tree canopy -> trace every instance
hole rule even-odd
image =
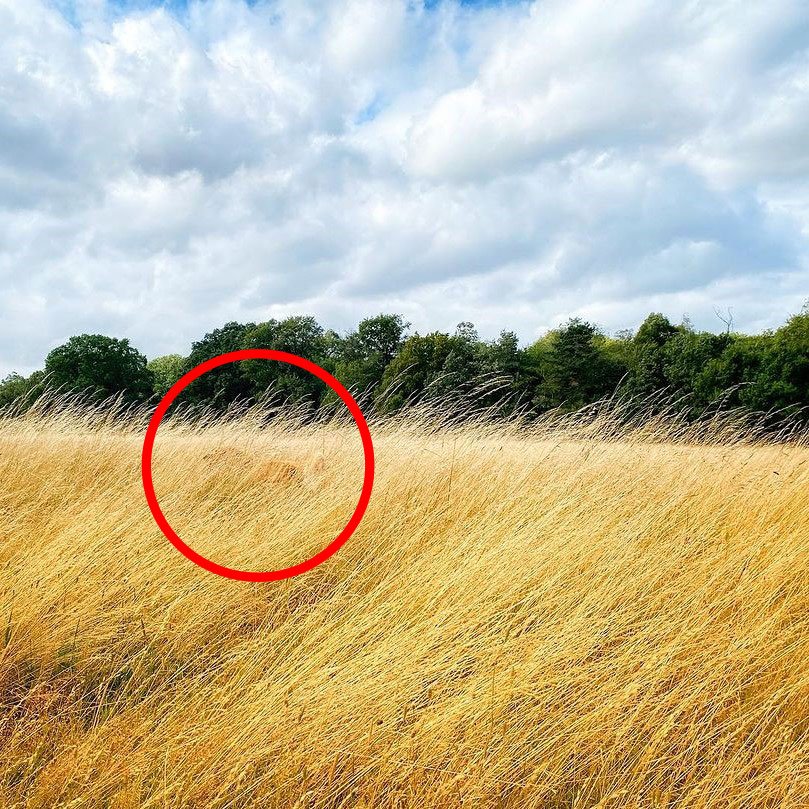
[[[446,406],[479,404],[493,414],[506,415],[517,410],[530,416],[554,408],[572,410],[621,392],[640,400],[661,391],[680,398],[694,417],[718,405],[792,413],[809,421],[809,307],[777,329],[757,335],[698,331],[686,320],[676,325],[661,313],[651,313],[635,331],[608,336],[594,324],[575,317],[523,347],[514,332],[504,330],[496,340],[481,340],[473,324],[462,321],[453,332],[409,333],[410,325],[398,314],[380,314],[363,320],[344,336],[325,328],[309,315],[252,323],[229,322],[193,342],[187,355],[171,354],[149,361],[125,339],[82,334],[49,352],[42,369],[26,377],[13,373],[0,382],[0,405],[29,403],[46,388],[82,393],[96,400],[119,395],[127,402],[156,402],[184,372],[219,354],[246,348],[273,348],[306,357],[335,375],[359,399],[368,412],[391,413],[411,403],[440,399]],[[236,401],[255,401],[269,396],[313,410],[334,403],[334,396],[320,381],[296,367],[261,360],[228,364],[196,380],[182,395],[187,403],[221,411]]]
[[[131,345],[127,339],[118,339],[96,334],[82,334],[71,338],[64,344],[52,350],[45,359],[45,373],[48,385],[57,389],[81,393],[96,399],[104,399],[117,394],[129,401],[142,401],[153,394],[153,377],[147,366],[147,358]]]

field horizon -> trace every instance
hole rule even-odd
[[[252,584],[219,578],[194,566],[170,546],[148,513],[140,482],[141,425],[70,413],[0,420],[0,516],[0,805],[7,807],[411,807],[714,807],[801,806],[809,803],[809,519],[809,448],[805,435],[770,441],[730,421],[684,428],[661,419],[627,428],[605,418],[547,420],[530,428],[479,423],[441,427],[403,418],[372,426],[378,471],[371,503],[359,530],[331,559],[307,574],[283,582]],[[188,544],[221,563],[254,571],[299,562],[331,541],[350,515],[359,493],[362,459],[356,429],[342,422],[261,425],[247,415],[239,421],[162,425],[155,448],[155,484],[165,515]]]

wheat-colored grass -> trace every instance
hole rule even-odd
[[[528,430],[474,426],[433,431],[404,421],[374,427],[378,474],[370,508],[356,535],[323,566],[290,581],[256,585],[221,579],[195,567],[172,548],[149,516],[140,482],[141,424],[118,428],[69,415],[7,420],[0,423],[0,799],[4,807],[634,807],[794,807],[809,805],[809,453],[801,440],[767,444],[718,429],[703,443],[653,425],[623,433],[601,425],[581,430],[550,423]],[[166,515],[189,544],[220,562],[251,570],[298,562],[333,539],[357,501],[362,460],[356,431],[334,422],[307,429],[257,426],[248,419],[227,425],[161,427],[155,452],[155,482]]]

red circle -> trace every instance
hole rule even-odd
[[[176,549],[193,562],[212,573],[240,581],[263,582],[290,578],[313,569],[334,554],[353,534],[363,517],[371,496],[375,468],[373,445],[368,425],[357,403],[345,387],[332,375],[311,361],[287,352],[265,349],[247,349],[222,354],[200,364],[183,375],[168,391],[159,403],[149,422],[144,439],[141,462],[143,487],[151,513],[163,533]],[[160,509],[152,479],[152,453],[158,428],[164,415],[179,394],[193,381],[216,367],[233,362],[252,359],[274,360],[296,366],[313,374],[334,390],[347,407],[357,425],[361,438],[364,457],[364,476],[362,488],[356,507],[347,524],[334,540],[314,556],[296,565],[272,571],[244,571],[217,564],[193,550],[175,532]]]

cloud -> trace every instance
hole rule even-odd
[[[737,327],[753,330],[779,324],[809,293],[809,155],[803,142],[809,121],[809,10],[805,3],[779,0],[764,5],[725,0],[713,4],[563,2],[476,4],[406,0],[319,2],[304,0],[205,0],[172,5],[0,0],[0,372],[37,368],[49,349],[82,330],[128,336],[149,355],[187,350],[192,339],[230,319],[254,320],[309,311],[339,329],[384,309],[402,312],[418,329],[451,328],[460,320],[473,320],[486,337],[512,327],[527,341],[575,313],[611,329],[633,326],[651,309],[690,315],[701,326],[719,327],[713,308],[733,306]]]

